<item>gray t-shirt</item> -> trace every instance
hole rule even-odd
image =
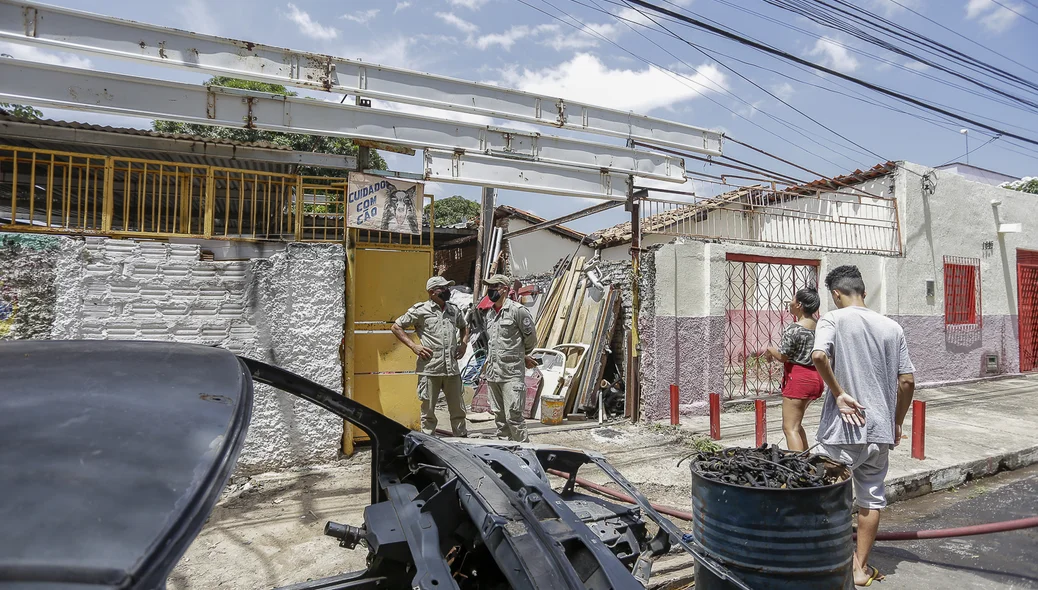
[[[843,422],[831,391],[827,387],[817,437],[820,442],[827,444],[894,444],[895,418],[899,375],[914,373],[901,326],[890,319],[865,307],[848,307],[829,312],[818,321],[815,333],[814,349],[828,353],[836,379],[845,391],[865,407],[866,424],[863,428]]]

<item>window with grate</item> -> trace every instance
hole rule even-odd
[[[980,263],[979,258],[968,258],[944,256],[944,280],[945,326],[979,327],[982,315],[981,310],[981,286]]]

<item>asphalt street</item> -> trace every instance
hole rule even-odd
[[[999,589],[1038,588],[1038,528],[968,537],[904,542],[878,542],[870,562],[887,576],[879,589]],[[1038,516],[1038,465],[967,483],[954,489],[895,504],[884,511],[880,531],[894,531],[949,528]]]

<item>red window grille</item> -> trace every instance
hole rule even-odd
[[[980,260],[976,258],[966,258],[950,256],[944,256],[944,278],[945,326],[979,326],[981,322],[981,285]]]

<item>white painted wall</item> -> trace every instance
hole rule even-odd
[[[954,163],[949,165],[938,167],[937,170],[950,172],[961,176],[971,181],[996,186],[1004,182],[1014,181],[1019,179],[1012,176],[960,163]]]
[[[577,251],[577,255],[589,258],[595,254],[589,246],[581,245],[578,251],[578,241],[548,230],[540,230],[529,234],[509,239],[511,258],[511,276],[520,277],[551,271],[559,260]],[[509,218],[507,231],[517,231],[533,225],[522,219]]]
[[[292,244],[270,258],[236,262],[202,262],[198,245],[99,238],[76,239],[60,238],[53,285],[57,293],[51,339],[97,339],[156,340],[219,346],[238,354],[272,363],[341,392],[341,366],[338,353],[344,322],[344,251],[339,244]],[[314,405],[264,385],[257,385],[252,420],[236,470],[247,473],[334,460],[339,453],[343,421]]]

